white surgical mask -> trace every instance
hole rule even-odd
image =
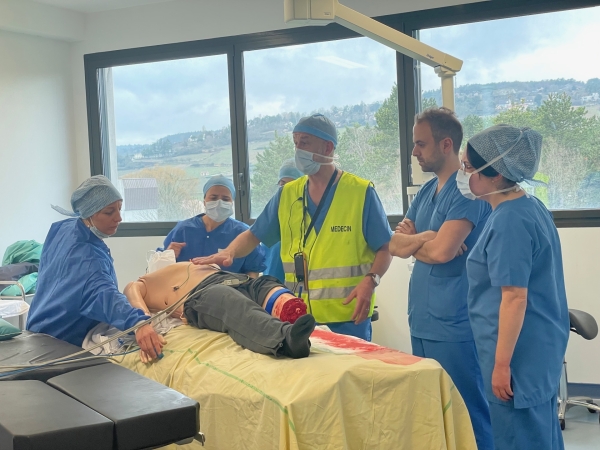
[[[91,232],[99,238],[102,239],[108,238],[112,235],[109,235],[100,231],[93,223],[91,219],[91,217],[89,220],[91,225],[89,229],[90,229]]]
[[[456,178],[457,187],[463,196],[471,200],[475,200],[477,197],[471,190],[469,183],[472,173],[467,173],[464,169],[460,169],[457,173]]]
[[[517,191],[521,190],[521,186],[516,185],[509,188],[498,190],[478,196],[473,193],[470,187],[470,179],[472,175],[480,172],[502,158],[513,149],[523,136],[523,131],[521,131],[520,135],[512,146],[504,152],[481,167],[472,172],[469,173],[465,171],[464,167],[458,171],[456,178],[457,187],[463,196],[471,200],[498,193],[507,192],[512,190]]]
[[[330,160],[329,162],[322,162],[314,161],[313,158],[314,153],[300,149],[296,148],[295,157],[295,163],[297,168],[302,172],[307,175],[312,175],[318,172],[321,165],[334,165],[334,157],[319,155],[319,157]]]
[[[233,202],[228,202],[221,200],[215,201],[209,201],[205,202],[206,211],[206,215],[214,221],[219,223],[224,221],[233,214]]]

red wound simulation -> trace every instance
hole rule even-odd
[[[295,298],[288,300],[284,303],[280,316],[280,320],[283,322],[288,322],[292,324],[300,317],[307,313],[307,309],[306,305],[302,299],[298,298]]]

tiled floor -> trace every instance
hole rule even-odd
[[[573,407],[566,413],[566,426],[563,435],[566,450],[596,450],[600,449],[600,425],[599,421],[600,415],[597,413],[591,414],[586,408],[580,407]],[[600,403],[598,400],[594,401],[599,405]]]

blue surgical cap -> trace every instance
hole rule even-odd
[[[279,181],[284,178],[290,178],[294,180],[299,178],[305,175],[297,168],[295,164],[295,160],[293,158],[285,161],[281,167],[279,171]]]
[[[231,193],[232,199],[235,199],[236,191],[232,180],[226,177],[221,174],[212,177],[206,182],[203,188],[203,193],[205,198],[209,189],[214,186],[223,186],[229,189],[230,193]]]
[[[322,114],[314,114],[310,116],[301,118],[298,123],[293,129],[293,133],[305,133],[313,135],[327,141],[331,141],[334,145],[334,147],[337,147],[337,130],[334,123]]]
[[[472,147],[487,163],[508,151],[508,153],[490,165],[507,179],[519,183],[525,181],[531,181],[537,172],[541,156],[542,144],[542,136],[536,131],[529,128],[519,128],[503,124],[488,128],[470,138],[468,142]]]
[[[71,197],[71,204],[73,213],[67,211],[57,206],[51,206],[57,211],[64,215],[76,217],[81,217],[87,219],[110,204],[123,199],[121,195],[108,178],[102,175],[97,175],[89,178],[82,183],[73,193]]]

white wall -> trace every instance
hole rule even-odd
[[[600,265],[598,261],[600,253],[600,228],[581,228],[577,229],[559,229],[562,246],[566,288],[569,307],[585,311],[593,315],[600,325]],[[600,384],[600,336],[594,340],[588,342],[575,333],[571,333],[566,358],[568,363],[569,381],[574,382]]]
[[[51,203],[66,206],[73,186],[74,168],[72,105],[71,60],[70,45],[63,42],[24,35],[0,30],[0,195],[1,201],[0,238],[0,258],[7,246],[18,240],[34,239],[43,242],[50,224],[61,217],[49,207]]]

